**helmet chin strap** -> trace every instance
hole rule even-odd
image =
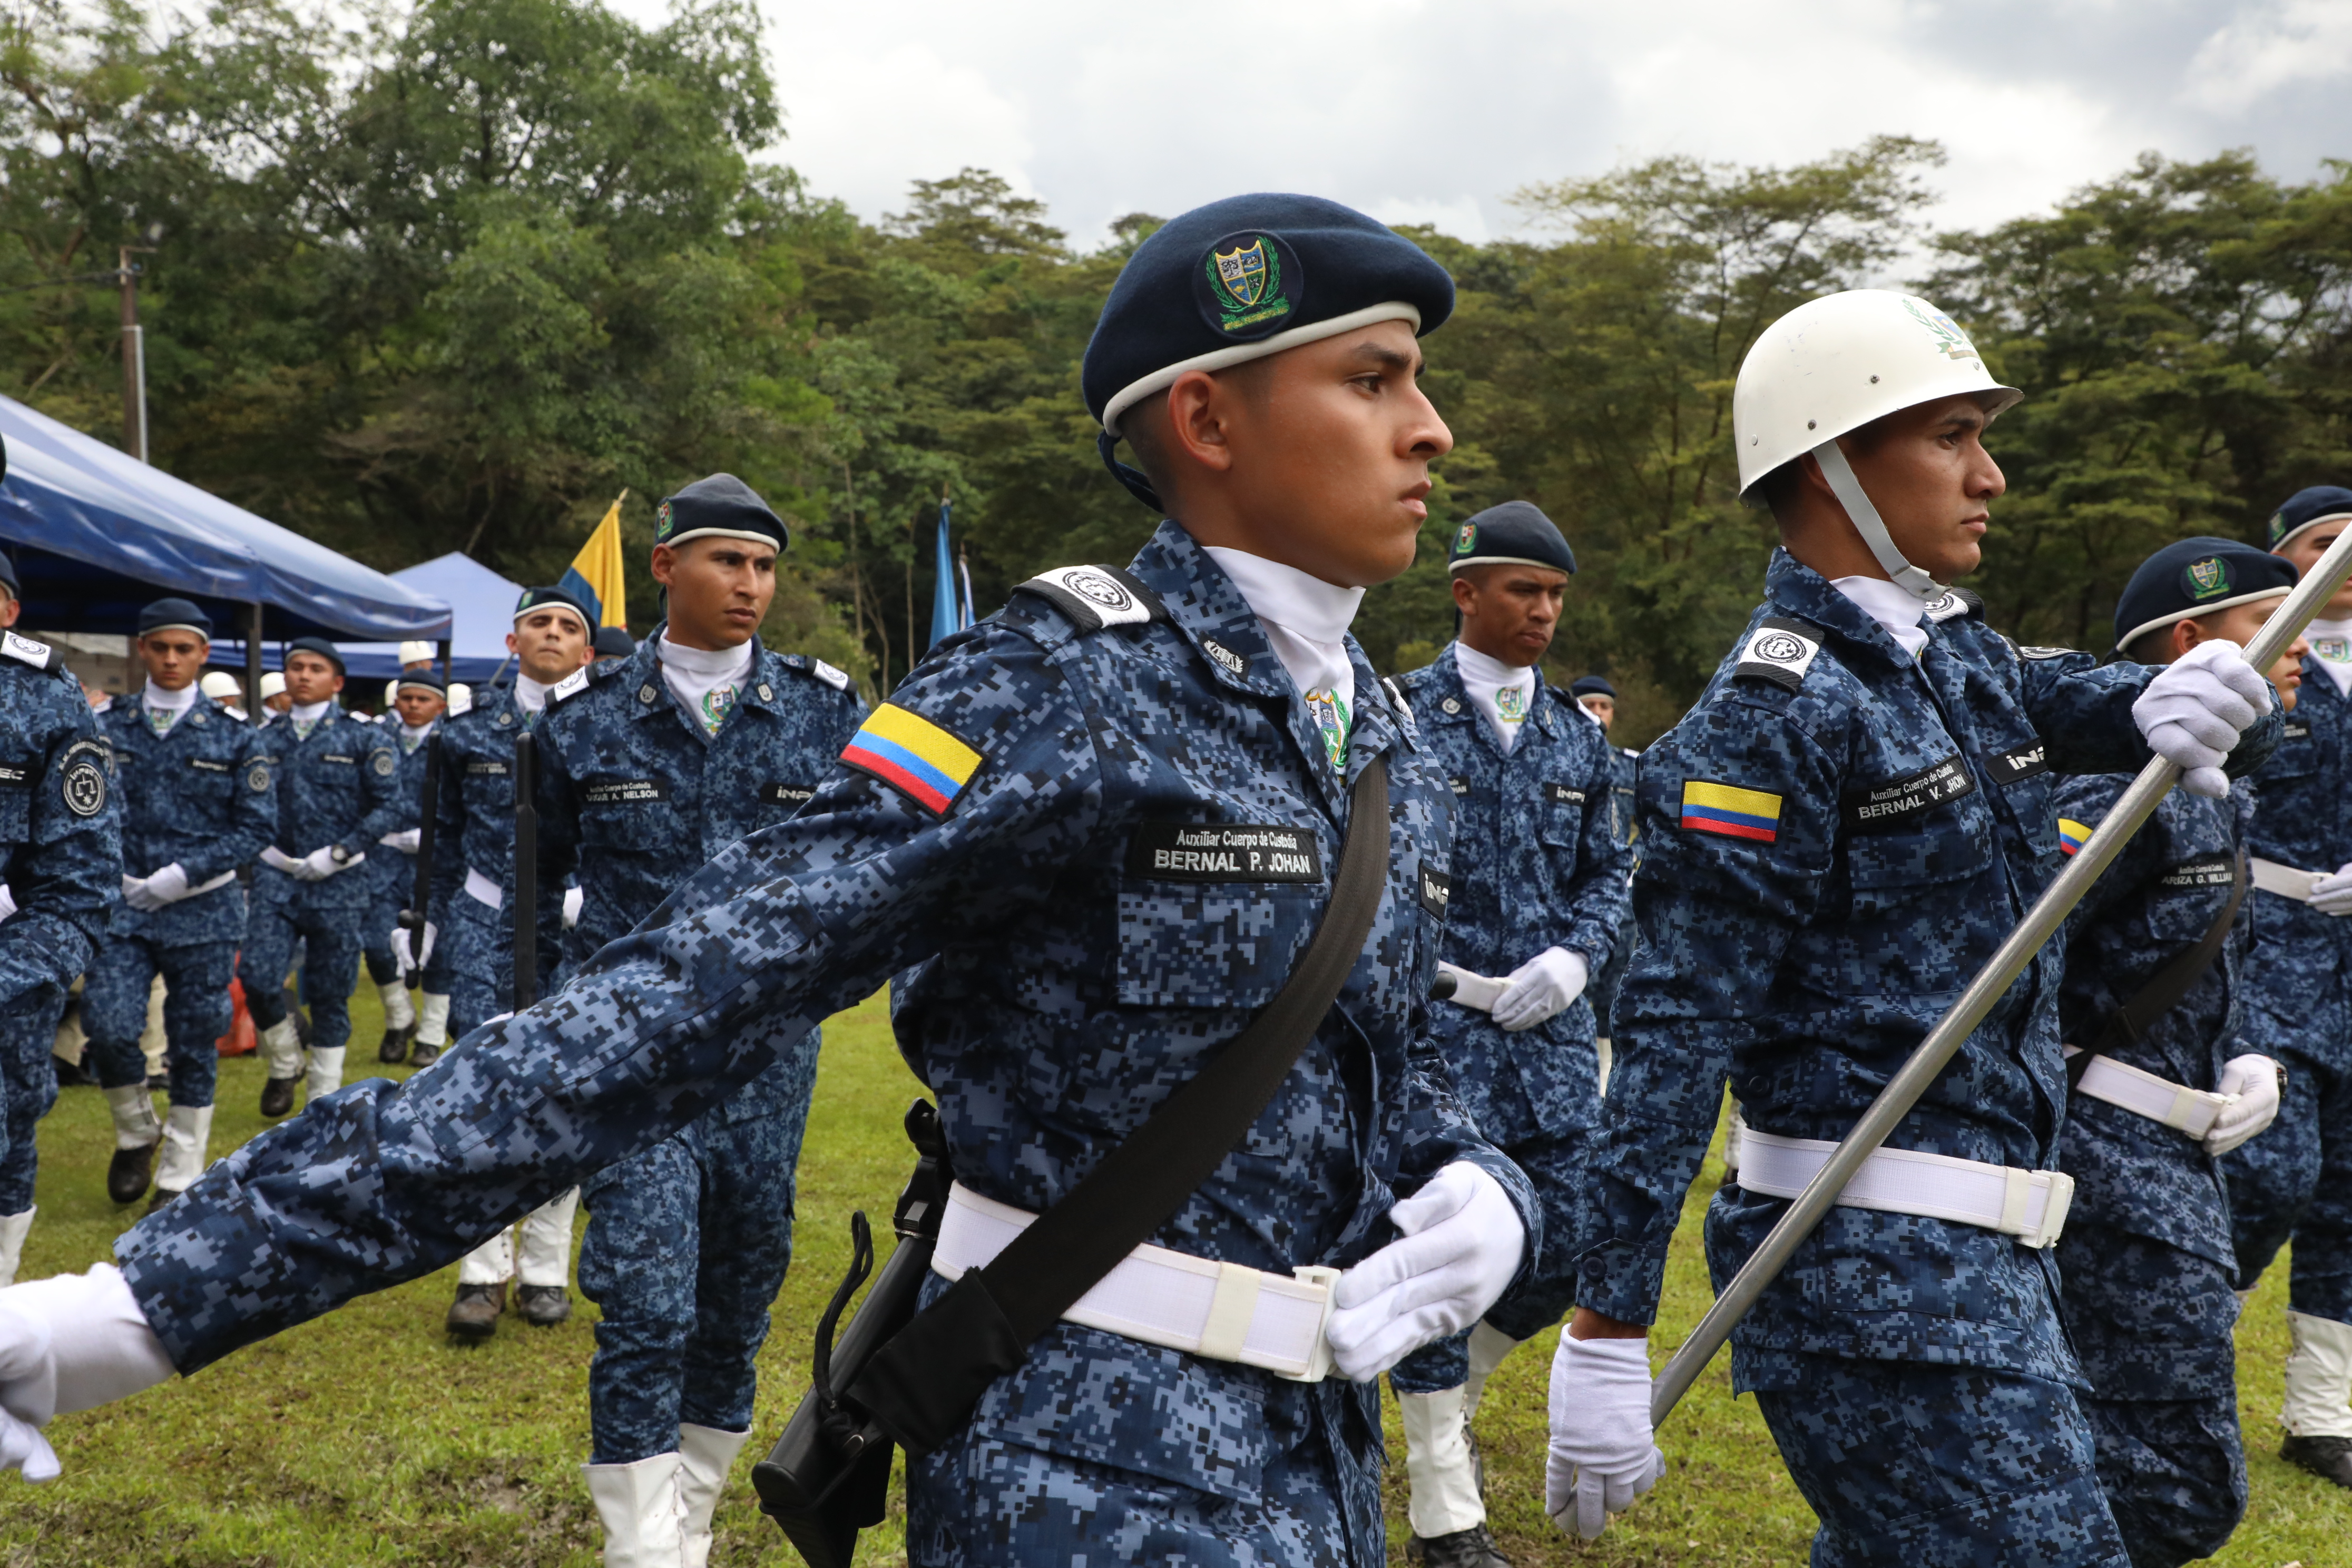
[[[1865,545],[1892,580],[1924,602],[1933,600],[1948,592],[1924,570],[1909,563],[1896,548],[1881,517],[1858,481],[1834,437],[1811,449],[1833,493],[1840,501]]]

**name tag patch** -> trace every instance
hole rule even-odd
[[[356,762],[355,756],[345,754],[323,753],[318,759],[324,763],[352,764]]]
[[[492,760],[474,760],[467,763],[466,772],[470,776],[506,776],[509,772],[509,764],[505,761]]]
[[[2211,856],[2179,864],[2163,871],[2158,879],[2159,886],[2169,891],[2187,891],[2207,889],[2230,887],[2234,880],[2232,862],[2225,856]]]
[[[583,793],[583,803],[593,807],[663,802],[670,799],[670,791],[666,782],[659,778],[592,780],[584,785]]]
[[[1553,783],[1542,785],[1542,798],[1552,805],[1581,805],[1585,803],[1586,795],[1584,792],[1562,784]]]
[[[197,770],[225,773],[231,770],[228,763],[200,758],[191,758],[190,763],[192,767]]]
[[[1885,784],[1865,786],[1846,792],[1841,804],[1844,823],[1851,828],[1866,831],[1895,826],[1913,821],[1938,806],[1973,793],[1977,785],[1972,775],[1957,753]]]
[[[1242,882],[1320,883],[1324,878],[1318,839],[1310,829],[1281,826],[1147,821],[1139,826],[1129,843],[1126,861],[1127,874],[1146,879],[1201,883]]]
[[[1421,868],[1418,885],[1418,901],[1425,912],[1441,923],[1444,921],[1450,899],[1451,884],[1449,875],[1424,865]]]
[[[1993,753],[1985,758],[1986,770],[1996,783],[2006,785],[2050,772],[2045,757],[2046,746],[2037,745],[2029,749]]]
[[[29,787],[34,778],[37,764],[31,761],[0,761],[0,788],[20,789]]]
[[[2289,719],[2284,721],[2283,731],[2283,740],[2287,741],[2307,739],[2311,732],[2307,722]]]
[[[1466,796],[1470,792],[1470,784],[1465,776],[1448,776],[1447,783],[1452,792],[1458,796]]]
[[[762,804],[796,807],[813,798],[815,791],[814,786],[769,782],[759,786],[757,796]]]

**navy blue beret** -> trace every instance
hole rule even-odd
[[[674,545],[698,537],[731,537],[772,543],[781,552],[789,542],[787,526],[752,489],[733,475],[718,473],[689,484],[658,504],[655,543]]]
[[[1598,675],[1588,675],[1579,679],[1572,683],[1570,689],[1571,696],[1579,698],[1594,695],[1606,697],[1613,700],[1617,696],[1613,687],[1605,678]]]
[[[1556,525],[1537,507],[1520,500],[1498,504],[1473,515],[1456,530],[1448,555],[1449,573],[1477,566],[1507,563],[1531,564],[1575,574],[1574,555]]]
[[[2145,634],[2197,616],[2284,595],[2296,584],[2297,570],[2284,558],[2240,542],[2208,536],[2177,542],[2154,553],[2135,572],[2118,603],[2114,621],[2118,653]]]
[[[1181,215],[1142,241],[1114,284],[1084,356],[1081,387],[1089,411],[1104,427],[1098,445],[1107,467],[1150,505],[1160,505],[1141,476],[1112,457],[1122,412],[1191,370],[1217,370],[1381,321],[1407,320],[1418,334],[1436,329],[1454,309],[1454,283],[1442,266],[1419,247],[1370,217],[1335,202],[1307,195],[1264,193],[1226,198]]]
[[[637,648],[637,643],[624,626],[607,626],[595,630],[593,639],[593,651],[597,658],[626,658],[632,656]]]
[[[423,688],[446,697],[446,684],[444,677],[436,670],[428,668],[404,671],[396,679],[396,689]]]
[[[286,645],[285,653],[287,658],[297,653],[306,652],[317,655],[331,661],[339,676],[346,672],[343,657],[334,644],[326,638],[314,636],[307,636],[294,639]]]
[[[2335,486],[2312,486],[2297,492],[2284,502],[2268,521],[2268,547],[2274,552],[2301,532],[2322,522],[2352,520],[2352,489]]]
[[[513,617],[518,623],[527,615],[540,608],[556,606],[570,610],[577,616],[583,631],[593,628],[595,621],[579,600],[560,586],[539,586],[526,589],[519,598]]]
[[[185,629],[194,631],[209,641],[213,633],[213,625],[208,616],[198,605],[184,598],[168,597],[150,603],[141,611],[138,622],[138,635],[142,637],[166,629]]]
[[[20,582],[13,561],[5,551],[0,551],[0,584],[5,584],[11,596],[18,596],[20,593]]]

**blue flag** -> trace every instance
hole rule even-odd
[[[967,625],[961,609],[956,585],[956,575],[950,542],[950,506],[943,497],[937,531],[935,589],[929,643],[931,647]]]

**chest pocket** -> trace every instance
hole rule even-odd
[[[1851,913],[1842,933],[1842,990],[1852,994],[1936,993],[1955,990],[1966,983],[1981,956],[1953,937],[1982,915],[1961,908],[1959,900],[2006,895],[1989,875],[1995,864],[1995,834],[1989,805],[1958,754],[1882,784],[1849,789],[1841,805],[1844,856],[1851,886]]]
[[[580,787],[581,837],[585,846],[635,853],[650,853],[673,846],[679,839],[676,802],[668,781],[643,775],[609,775],[591,776]],[[692,861],[698,865],[701,855],[693,853]],[[681,875],[693,866],[678,867]]]
[[[1546,782],[1538,786],[1538,838],[1549,847],[1574,849],[1579,845],[1589,798],[1586,788],[1564,782]]]
[[[1132,829],[1116,889],[1117,997],[1123,1005],[1246,1009],[1262,1005],[1278,991],[1319,919],[1328,899],[1325,849],[1311,826],[1146,821]]]
[[[231,760],[193,756],[183,770],[179,783],[184,797],[190,802],[219,811],[226,808],[244,782],[242,771]],[[181,822],[170,826],[186,826],[192,824]]]

